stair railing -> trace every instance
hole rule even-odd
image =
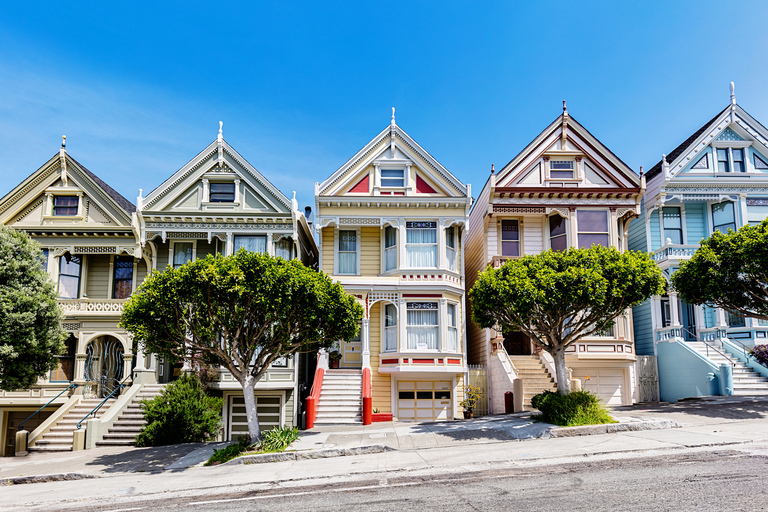
[[[362,415],[363,425],[370,425],[372,422],[372,407],[371,384],[371,369],[367,367],[362,370]]]
[[[319,401],[325,370],[319,366],[316,371],[312,387],[309,395],[306,400],[307,413],[306,428],[310,429],[314,427],[314,423],[317,416]]]
[[[24,423],[30,419],[52,403],[54,401],[67,391],[78,387],[78,384],[72,383],[68,386],[57,395],[44,405],[37,410],[24,420],[18,425],[18,431],[22,431]]]
[[[740,346],[742,349],[746,360],[749,361],[750,359],[760,366],[767,368],[766,366],[762,364],[755,358],[750,354],[751,350],[745,345],[737,339],[733,338],[726,333],[725,332],[725,337],[731,342]]]
[[[707,358],[711,357],[709,353],[710,349],[714,352],[727,359],[730,363],[733,368],[735,365],[732,361],[730,356],[718,349],[713,345],[711,343],[700,338],[695,334],[691,332],[684,328],[681,328],[682,331],[687,333],[698,341],[704,344],[706,348],[706,354]]]
[[[104,404],[108,400],[113,397],[113,395],[127,386],[125,382],[132,378],[132,374],[128,376],[117,386],[95,407],[82,418],[77,424],[77,430],[81,429],[81,425],[88,417],[92,415],[95,417],[95,415],[98,411]]]

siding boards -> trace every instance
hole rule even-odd
[[[169,248],[169,243],[167,242],[165,243],[158,243],[157,246],[157,270],[161,271],[165,269],[168,264]]]
[[[334,228],[326,228],[322,230],[322,270],[330,275],[334,275]]]
[[[650,224],[651,244],[651,250],[654,251],[659,249],[662,245],[661,241],[660,226],[660,221],[659,217],[660,213],[660,209],[656,209],[650,216],[649,220]]]
[[[544,251],[543,230],[543,225],[544,217],[526,217],[523,221],[523,250],[525,255],[533,254],[537,254]]]
[[[378,302],[371,307],[370,318],[370,342],[372,377],[372,407],[376,408],[383,413],[391,413],[391,379],[389,374],[380,374],[378,370],[380,363],[381,341],[381,319],[382,303]]]
[[[197,259],[205,259],[209,255],[216,255],[216,242],[214,239],[210,244],[205,240],[197,240],[196,251],[196,255]]]
[[[137,287],[142,284],[144,280],[147,276],[147,267],[146,262],[143,258],[138,260],[135,260],[134,267],[136,274],[136,281]]]
[[[477,279],[478,272],[484,270],[490,259],[485,229],[485,218],[488,208],[490,193],[490,186],[487,182],[470,212],[469,231],[466,236],[465,259],[465,279],[467,292],[471,289]],[[487,364],[487,356],[489,349],[486,342],[486,330],[478,328],[471,319],[469,294],[465,294],[467,345],[467,361],[471,364]],[[491,222],[488,227],[493,226],[495,231],[495,223]],[[493,254],[497,251],[494,245]]]
[[[284,426],[290,427],[295,425],[294,423],[295,396],[292,389],[287,389],[286,394],[284,414]]]
[[[654,355],[652,319],[651,308],[651,300],[647,300],[633,309],[634,336],[635,340],[635,350],[638,355]]]
[[[628,249],[634,251],[648,252],[645,222],[645,209],[642,205],[639,219],[635,218],[630,221],[628,235]]]
[[[361,227],[361,262],[360,267],[362,276],[379,276],[381,267],[380,227]]]
[[[685,205],[687,239],[686,244],[698,244],[702,239],[706,237],[706,232],[705,213],[706,209],[704,204],[689,203]]]
[[[110,276],[110,267],[111,255],[88,255],[88,270],[86,288],[86,293],[89,298],[112,298],[108,296]]]

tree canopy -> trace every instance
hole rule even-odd
[[[672,275],[672,283],[681,298],[689,304],[713,304],[738,315],[768,320],[768,219],[758,225],[741,227],[737,232],[729,231],[727,235],[717,231],[703,241],[690,260],[681,264],[680,269]]]
[[[0,389],[11,390],[27,388],[35,384],[38,378],[56,367],[58,360],[57,355],[64,351],[64,339],[66,335],[61,326],[62,313],[57,303],[55,290],[44,267],[45,259],[39,245],[23,232],[0,225]]]
[[[558,391],[563,394],[568,392],[570,385],[566,378],[565,349],[580,338],[611,327],[616,317],[653,295],[663,293],[665,282],[660,270],[647,254],[636,252],[620,252],[612,247],[594,246],[588,249],[572,249],[562,252],[549,251],[510,260],[497,269],[489,268],[482,272],[469,294],[472,307],[472,318],[480,327],[497,329],[503,331],[521,331],[554,357],[557,375]]]
[[[243,387],[250,437],[255,442],[260,436],[253,387],[277,358],[299,352],[307,352],[329,347],[336,340],[351,338],[356,334],[363,308],[337,284],[326,275],[306,267],[298,260],[289,261],[242,249],[232,256],[212,256],[160,272],[152,273],[126,303],[120,325],[130,331],[148,350],[176,360],[189,359],[200,353],[207,362],[223,365]]]

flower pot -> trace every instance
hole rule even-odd
[[[472,419],[473,415],[473,411],[471,410],[465,410],[463,411],[464,417],[464,419]]]
[[[340,364],[340,362],[338,361],[331,361],[330,364],[330,368],[333,369],[338,369]]]

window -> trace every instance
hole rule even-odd
[[[391,226],[386,226],[384,232],[384,242],[385,250],[384,261],[385,271],[394,270],[397,266],[397,230]]]
[[[384,308],[385,317],[384,326],[385,324],[384,346],[383,351],[397,351],[397,308],[392,304],[386,304]]]
[[[341,230],[339,233],[339,246],[338,259],[339,267],[338,274],[357,274],[357,233],[353,230]]]
[[[57,368],[50,371],[50,382],[63,382],[72,381],[74,377],[75,360],[77,340],[71,333],[65,341],[65,352],[58,356],[58,361]]]
[[[681,216],[681,211],[679,207],[663,207],[662,211],[664,231],[664,244],[666,244],[666,240],[670,239],[672,244],[682,244],[683,240]]]
[[[456,271],[456,228],[452,226],[445,229],[446,245],[446,254],[447,268],[452,271]]]
[[[437,268],[437,222],[406,222],[406,263],[409,268]]]
[[[53,216],[74,216],[78,214],[78,208],[79,200],[78,196],[54,196],[53,201]]]
[[[438,335],[439,331],[438,322],[438,304],[435,302],[413,302],[407,304],[407,322],[406,326],[407,336],[407,350],[438,350]]]
[[[729,327],[746,327],[745,317],[737,315],[725,310],[727,317]]]
[[[724,234],[727,234],[729,228],[735,231],[736,230],[734,210],[732,202],[724,202],[712,205],[713,225],[713,231],[719,231]]]
[[[717,158],[717,168],[718,172],[730,172],[729,157],[728,152],[728,148],[716,148]]]
[[[47,273],[48,271],[49,254],[49,250],[47,249],[42,249],[43,259],[42,257],[41,264],[43,271]]]
[[[446,350],[451,351],[458,351],[458,341],[457,318],[457,308],[456,304],[447,304],[447,331]]]
[[[550,178],[555,179],[574,179],[574,161],[550,161]]]
[[[520,245],[519,220],[501,220],[502,234],[501,235],[502,243],[502,256],[520,256]]]
[[[731,151],[733,158],[733,172],[745,172],[744,151],[743,149],[732,148]]]
[[[664,327],[669,327],[671,324],[671,311],[670,300],[668,297],[661,299],[661,326]]]
[[[275,256],[283,258],[284,260],[288,260],[292,259],[292,241],[287,239],[282,239],[275,243]],[[265,241],[265,250],[266,248],[266,239]]]
[[[716,148],[717,162],[717,172],[746,172],[744,149],[740,148]]]
[[[235,198],[235,183],[210,183],[210,202],[234,202]]]
[[[381,183],[381,187],[396,187],[403,188],[405,185],[405,169],[383,169],[380,171]]]
[[[578,236],[578,248],[588,248],[594,245],[600,245],[609,247],[608,221],[608,211],[583,210],[577,210]]]
[[[176,242],[173,246],[173,267],[177,268],[186,263],[192,261],[193,255],[193,243],[189,242]]]
[[[554,251],[565,251],[568,245],[567,241],[566,222],[564,218],[556,214],[549,217],[550,247]]]
[[[130,256],[119,256],[115,258],[114,265],[114,280],[113,299],[125,299],[131,296],[133,280],[133,270],[134,258]]]
[[[82,262],[81,256],[72,255],[67,253],[60,258],[59,281],[58,290],[59,288],[59,297],[65,299],[79,299],[80,281]]]
[[[246,251],[260,253],[267,253],[267,244],[266,235],[251,235],[247,236],[234,236],[234,252],[236,252],[243,247]]]

